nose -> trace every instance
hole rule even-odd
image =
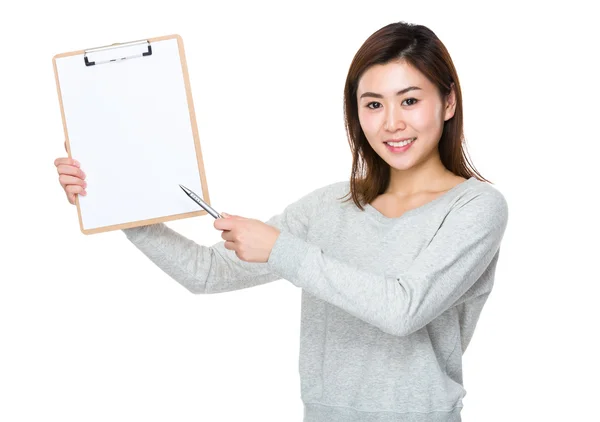
[[[384,127],[386,131],[394,132],[400,129],[402,129],[406,126],[402,118],[402,114],[400,109],[401,108],[395,105],[390,105],[387,110],[385,117]]]

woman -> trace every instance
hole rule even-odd
[[[369,37],[356,54],[349,70],[344,91],[345,119],[353,160],[350,180],[329,184],[306,195],[266,222],[231,215],[213,222],[225,240],[210,247],[198,245],[161,223],[123,230],[128,238],[159,267],[193,293],[215,293],[247,288],[283,278],[302,288],[300,368],[304,421],[460,421],[463,396],[462,356],[471,339],[481,311],[492,288],[500,245],[509,218],[505,197],[470,167],[463,151],[462,99],[458,77],[446,48],[429,28],[400,22],[385,26]],[[58,158],[55,162],[69,202],[74,203],[76,194],[85,194],[85,174],[71,158]]]

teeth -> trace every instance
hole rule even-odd
[[[400,142],[386,142],[388,145],[396,147],[401,147],[407,145],[415,140],[417,138],[412,138],[412,139]]]

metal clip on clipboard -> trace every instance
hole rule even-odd
[[[111,45],[85,50],[84,57],[85,65],[90,66],[97,65],[129,59],[138,58],[152,55],[152,48],[150,42],[146,40],[124,43],[118,43]]]

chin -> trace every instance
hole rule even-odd
[[[391,163],[387,163],[391,166],[390,167],[391,170],[404,171],[411,169],[413,167],[414,167],[413,163],[401,164]]]
[[[410,169],[416,164],[417,158],[413,156],[394,157],[384,156],[380,158],[385,162],[393,169],[401,171]]]

